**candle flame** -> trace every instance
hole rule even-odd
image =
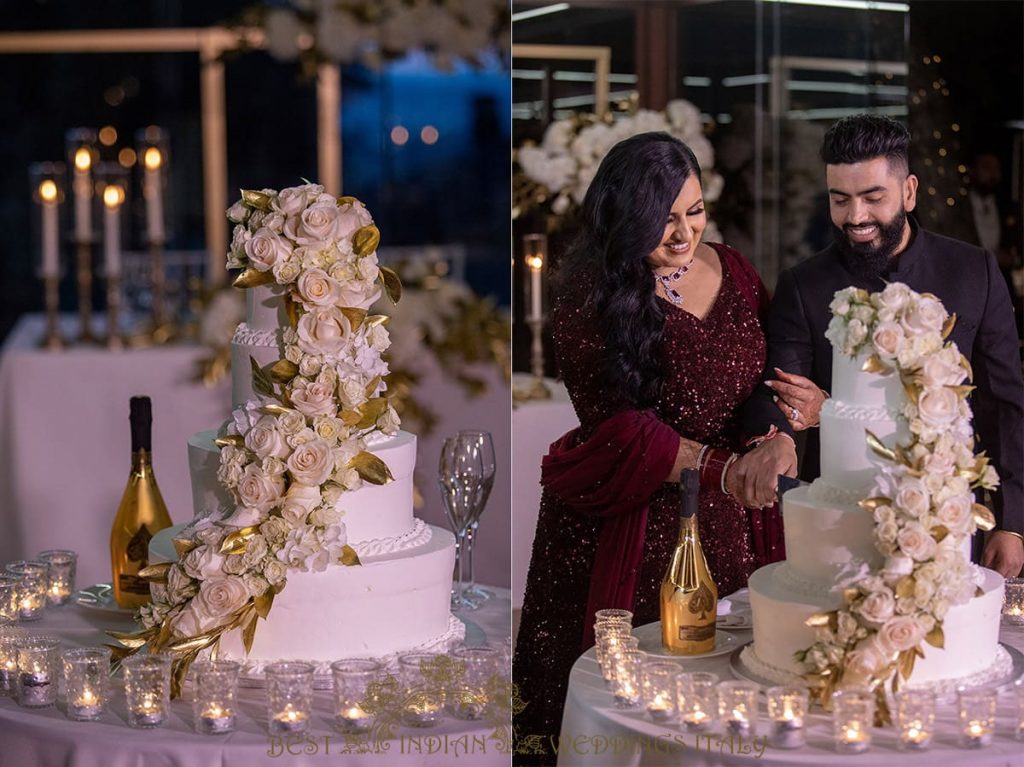
[[[544,261],[542,255],[531,255],[525,259],[527,266],[534,271],[540,271],[543,267]]]
[[[105,187],[103,193],[103,201],[105,206],[109,208],[115,208],[121,205],[125,198],[124,190],[120,185],[110,184]]]
[[[92,161],[92,156],[90,151],[85,147],[81,147],[76,150],[74,157],[74,164],[77,170],[82,171],[86,171],[91,167]]]
[[[143,161],[147,170],[156,170],[162,165],[162,155],[160,150],[155,147],[150,147],[145,150]]]
[[[39,194],[41,199],[46,203],[51,203],[57,200],[58,190],[56,183],[51,179],[46,179],[41,182],[39,186]]]

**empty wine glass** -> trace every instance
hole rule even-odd
[[[491,592],[476,585],[473,562],[473,553],[480,517],[485,507],[494,482],[495,464],[493,441],[490,433],[485,431],[459,431],[458,436],[479,443],[486,477],[481,498],[466,532],[465,560],[466,580],[463,586],[463,596],[478,604],[494,596]]]
[[[467,530],[486,499],[493,477],[493,450],[491,451],[490,468],[486,466],[484,445],[479,437],[456,435],[445,439],[440,455],[438,471],[438,483],[449,524],[456,538],[455,580],[453,587],[451,602],[452,609],[473,609],[479,605],[464,595],[462,589],[463,581],[464,547]]]

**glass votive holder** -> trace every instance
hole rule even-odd
[[[21,577],[4,571],[0,576],[0,621],[18,621],[21,601]]]
[[[620,635],[611,639],[602,657],[602,674],[609,688],[614,687],[615,665],[618,659],[625,653],[638,651],[639,647],[639,639],[631,635],[627,636]]]
[[[109,699],[109,688],[111,653],[110,648],[77,648],[65,650],[62,656],[66,698],[66,714],[69,719],[81,721],[92,721],[100,718]]]
[[[904,750],[928,750],[935,731],[936,705],[936,695],[932,690],[909,688],[897,692],[895,697],[896,707],[896,723],[899,740],[899,747]]]
[[[309,725],[312,709],[314,666],[308,663],[287,661],[270,664],[265,670],[268,713],[268,727],[271,734],[291,734],[305,732]]]
[[[137,654],[125,658],[122,665],[123,669],[127,711],[127,724],[132,727],[146,729],[162,726],[169,716],[172,659],[169,655],[157,654]]]
[[[210,735],[231,733],[235,730],[238,682],[241,665],[237,662],[228,660],[211,660],[193,664],[193,707],[194,725],[197,732]]]
[[[713,724],[718,707],[718,696],[717,687],[719,679],[716,674],[708,672],[684,672],[676,675],[676,686],[677,708],[682,728],[688,732],[706,732]]]
[[[773,686],[766,690],[768,716],[771,721],[770,742],[773,747],[784,749],[792,749],[802,747],[806,741],[805,719],[809,705],[809,693],[806,688],[791,686]]]
[[[600,624],[595,627],[595,656],[599,663],[604,667],[609,650],[614,648],[620,640],[632,637],[632,626],[628,622],[615,620]]]
[[[1006,578],[1004,585],[1004,597],[1002,609],[1002,618],[1005,623],[1017,625],[1024,625],[1024,578]]]
[[[874,716],[874,694],[866,688],[854,687],[833,692],[831,699],[833,708],[833,724],[836,750],[841,753],[862,753],[870,747],[872,736],[872,728]]]
[[[997,703],[997,690],[993,688],[984,688],[966,689],[962,688],[957,691],[961,744],[964,748],[982,748],[990,745],[994,735]]]
[[[47,597],[50,605],[60,606],[69,602],[75,590],[75,579],[77,555],[74,551],[66,550],[48,550],[40,553],[36,559],[48,565],[48,574]]]
[[[48,566],[43,562],[18,561],[6,565],[7,572],[20,578],[18,614],[18,619],[22,621],[33,621],[41,618],[47,601],[48,575]]]
[[[17,661],[17,703],[24,707],[36,708],[49,706],[55,704],[57,695],[60,654],[60,640],[55,637],[22,637],[16,641]]]
[[[613,608],[608,608],[595,611],[595,626],[608,621],[622,621],[631,624],[633,617],[633,613],[629,610]]]
[[[1016,679],[1013,687],[1015,702],[1014,710],[1016,719],[1015,724],[1015,736],[1017,740],[1024,740],[1024,677]]]
[[[17,640],[22,638],[22,634],[11,624],[6,622],[0,628],[0,697],[16,695],[17,687]]]
[[[342,732],[348,734],[365,732],[371,729],[375,721],[375,714],[363,706],[373,707],[370,700],[370,686],[381,679],[383,668],[379,662],[368,659],[346,659],[334,662],[331,666],[334,686],[335,718],[336,727]]]
[[[495,648],[484,646],[458,647],[450,654],[458,669],[463,669],[449,689],[446,699],[446,709],[457,719],[471,721],[482,719],[491,703],[487,685],[500,670],[500,654]]]
[[[626,709],[638,707],[642,702],[641,680],[643,666],[647,659],[647,653],[635,649],[618,653],[613,660],[613,673],[612,690],[616,707]]]
[[[432,680],[430,672],[434,669],[442,656],[434,653],[410,653],[399,656],[400,681],[404,692],[404,702],[402,716],[403,724],[414,727],[431,727],[437,724],[442,717],[444,701],[444,690],[437,682]]]
[[[758,717],[757,701],[760,688],[757,684],[740,680],[729,680],[719,684],[718,691],[718,698],[719,716],[728,733],[743,736],[749,736],[753,731]]]
[[[676,678],[682,670],[678,663],[663,661],[647,661],[641,669],[641,687],[643,703],[647,712],[653,721],[659,723],[664,723],[676,718]]]

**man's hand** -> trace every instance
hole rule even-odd
[[[820,409],[827,395],[809,379],[799,375],[787,373],[778,368],[774,368],[779,380],[765,382],[776,394],[775,401],[795,431],[799,431],[818,425],[820,421]]]
[[[732,464],[726,476],[726,486],[728,491],[747,508],[761,508],[770,506],[776,501],[778,474],[796,477],[797,463],[795,444],[787,435],[780,434],[771,439],[767,440]]]
[[[1018,577],[1024,565],[1024,540],[1006,531],[994,530],[987,537],[981,559],[981,564],[998,572],[1007,578]]]

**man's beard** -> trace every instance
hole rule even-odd
[[[854,242],[850,240],[845,231],[849,224],[840,229],[833,224],[831,230],[840,260],[846,269],[854,276],[869,278],[880,277],[889,269],[892,257],[901,240],[907,220],[906,210],[902,207],[887,224],[877,221],[871,222],[878,226],[878,237],[879,243],[876,247],[872,242]]]

